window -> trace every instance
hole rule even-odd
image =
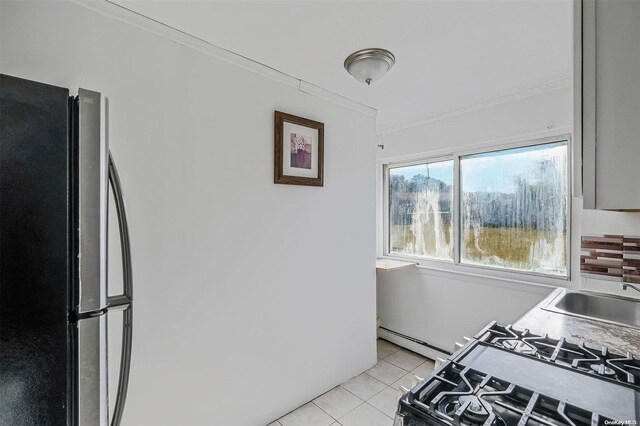
[[[453,161],[446,161],[406,166],[389,169],[389,198],[390,202],[389,221],[389,230],[390,252],[400,254],[449,260],[453,260],[453,221],[452,210],[453,202],[452,193],[453,175]]]
[[[568,145],[566,139],[549,142],[524,145],[512,148],[481,152],[452,154],[448,159],[387,165],[385,174],[388,208],[386,219],[386,254],[449,261],[459,264],[489,267],[562,277],[568,277],[568,183]]]

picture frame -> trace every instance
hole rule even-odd
[[[275,140],[274,147],[274,183],[280,184],[316,186],[322,187],[324,183],[323,171],[324,167],[324,123],[297,116],[279,111],[275,111],[274,136]]]

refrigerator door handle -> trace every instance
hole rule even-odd
[[[104,309],[108,304],[107,272],[108,164],[108,142],[107,125],[108,103],[107,98],[100,93],[80,88],[78,92],[78,108],[77,185],[78,199],[77,203],[78,225],[78,313],[88,313]]]
[[[110,152],[109,153],[109,181],[112,187],[118,220],[122,255],[123,273],[123,294],[108,297],[108,311],[123,310],[123,321],[122,340],[121,359],[117,393],[111,426],[119,426],[121,421],[127,394],[131,361],[131,357],[133,322],[133,287],[130,245],[130,238],[123,195],[118,172]]]
[[[109,181],[112,187],[118,220],[120,238],[122,255],[123,273],[123,293],[115,296],[109,296],[109,308],[113,309],[123,305],[131,304],[133,300],[133,289],[132,270],[129,232],[123,195],[119,175],[114,161],[111,152],[109,152],[108,163],[109,161]]]

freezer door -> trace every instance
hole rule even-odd
[[[78,321],[78,418],[77,425],[108,425],[108,385],[107,350],[107,314],[99,315],[101,316],[86,318]]]
[[[101,310],[107,307],[107,227],[108,155],[106,98],[99,93],[79,88],[78,104],[79,114],[77,170],[78,176],[78,226],[79,236],[78,259],[79,275],[78,294],[78,310],[79,314]]]
[[[70,209],[69,150],[69,90],[0,74],[0,425],[68,425],[71,400],[69,370],[72,362],[68,318],[72,272],[69,226],[72,219]]]

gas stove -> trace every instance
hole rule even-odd
[[[450,426],[538,426],[577,425],[592,426],[621,424],[636,425],[640,417],[640,361],[631,354],[622,355],[612,354],[605,348],[596,348],[531,334],[526,330],[516,330],[511,327],[491,323],[433,372],[400,399],[395,426],[445,425]]]

